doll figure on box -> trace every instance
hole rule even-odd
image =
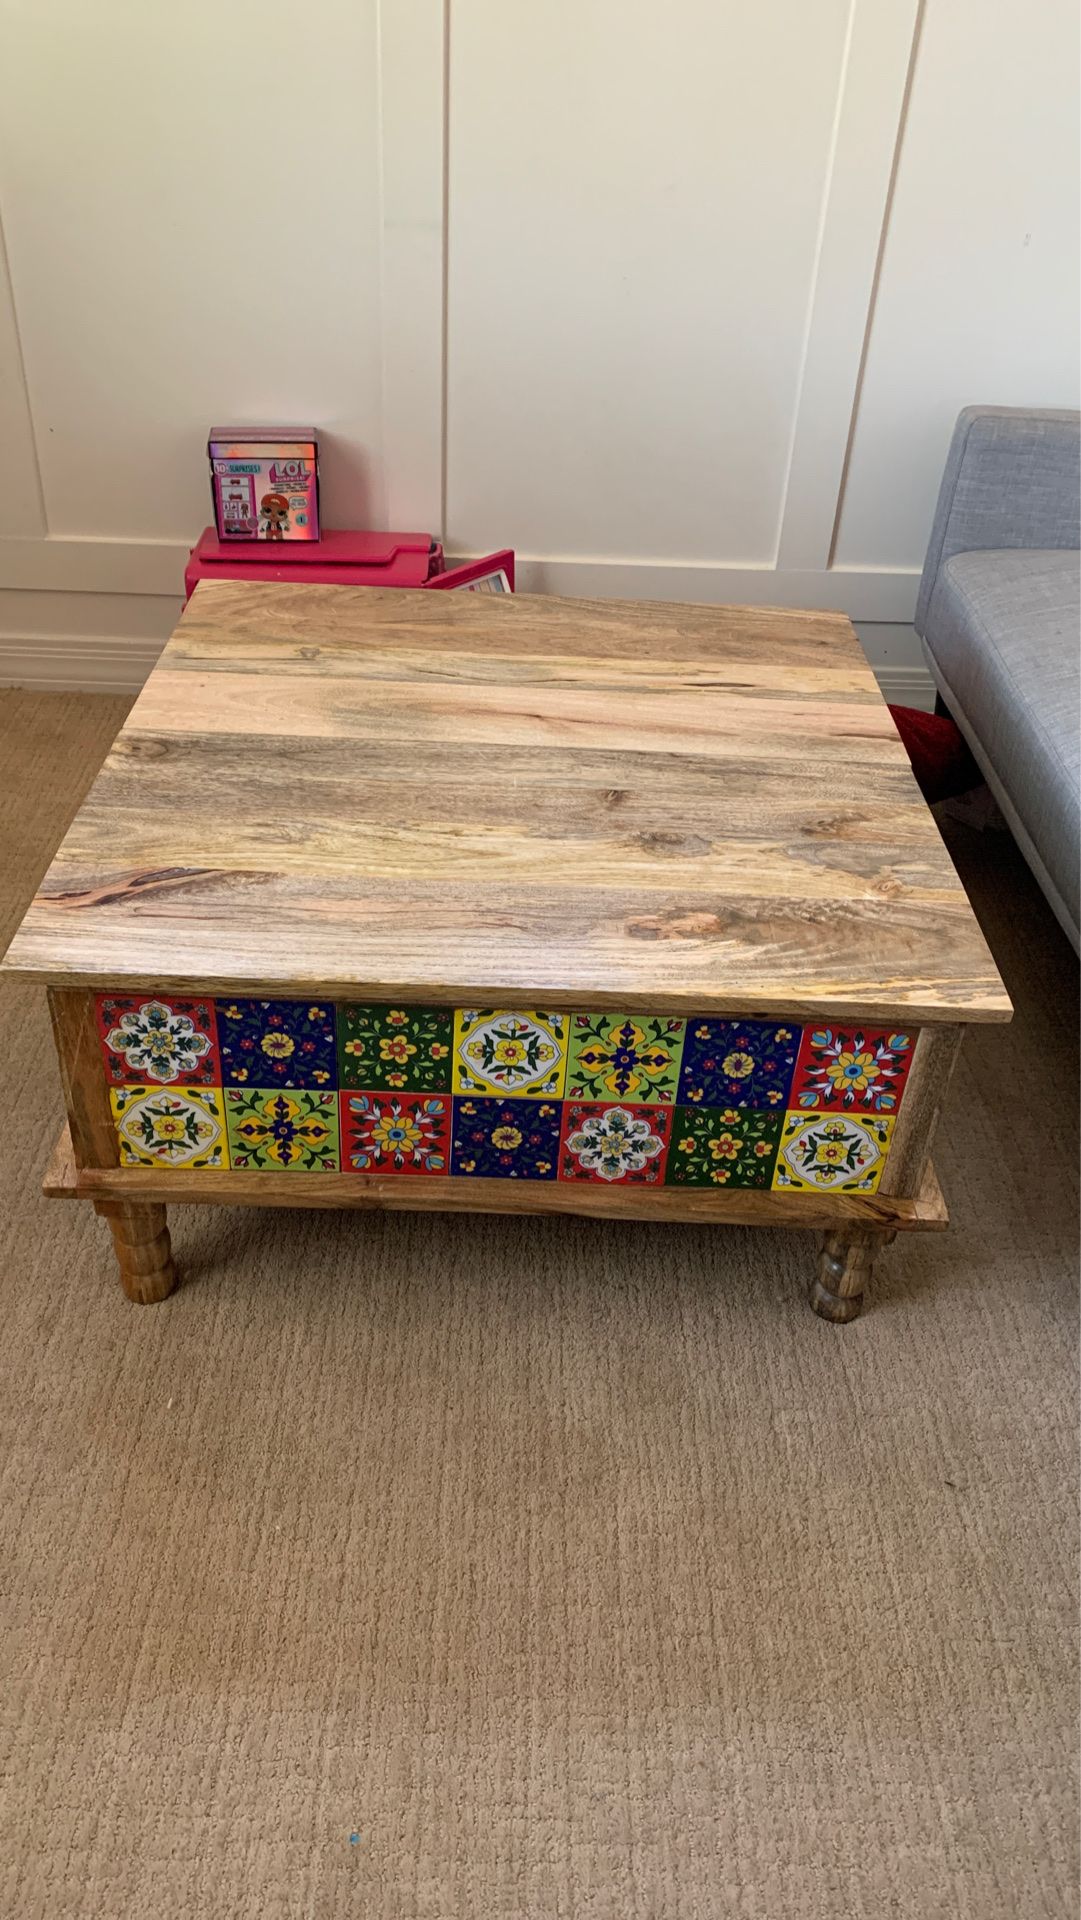
[[[286,497],[279,493],[268,493],[261,498],[260,507],[264,523],[263,536],[269,541],[282,541],[288,524],[289,512],[289,503]]]

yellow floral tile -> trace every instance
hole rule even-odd
[[[222,1092],[219,1088],[125,1086],[110,1088],[110,1098],[118,1139],[121,1164],[200,1170],[229,1168],[229,1158]]]
[[[895,1118],[867,1117],[836,1113],[814,1114],[788,1111],[785,1117],[772,1185],[774,1191],[838,1191],[868,1193],[876,1191],[886,1160]]]
[[[561,1013],[458,1010],[454,1018],[453,1093],[541,1099],[562,1096],[565,1079],[568,1017]]]

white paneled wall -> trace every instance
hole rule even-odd
[[[771,567],[776,549],[846,25],[847,0],[826,0],[813,10],[779,0],[737,9],[699,0],[664,9],[651,0],[551,0],[544,8],[513,0],[474,0],[455,12],[450,51],[447,514],[451,539],[475,548],[499,522],[510,541],[546,556],[715,560]]]
[[[205,429],[219,419],[315,422],[323,431],[326,522],[430,528],[460,553],[510,541],[523,557],[523,584],[554,591],[843,606],[858,620],[891,694],[913,698],[921,678],[909,622],[944,449],[956,409],[971,400],[1077,404],[1077,27],[1074,0],[995,0],[671,0],[307,0],[190,0],[183,12],[113,0],[0,1],[0,436],[5,484],[0,544],[0,678],[40,684],[137,685],[177,613],[185,552],[209,515]]]
[[[1058,407],[1078,405],[1081,211],[1078,108],[1081,17],[1075,0],[930,0],[920,36],[872,325],[836,551],[841,564],[901,568],[921,565],[953,417],[962,402]]]

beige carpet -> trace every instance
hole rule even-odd
[[[34,992],[3,988],[4,1171],[15,1201],[3,1224],[0,1338],[0,1914],[20,1920],[349,1916],[372,1920],[795,1920],[896,1916],[1021,1920],[1075,1913],[1076,966],[1009,840],[957,831],[956,851],[1020,1011],[1014,1027],[971,1036],[937,1159],[956,1222],[951,1236],[901,1239],[884,1261],[871,1312],[847,1331],[824,1326],[803,1305],[810,1237],[579,1222],[177,1211],[174,1236],[187,1284],[160,1308],[132,1308],[116,1286],[105,1229],[85,1208],[40,1200],[37,1185],[61,1114],[44,1009]],[[0,833],[10,926],[125,711],[117,699],[0,696]]]

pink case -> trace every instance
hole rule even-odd
[[[501,569],[506,572],[511,592],[515,587],[515,557],[513,549],[504,549],[482,558],[442,572],[427,583],[434,589],[452,590]]]
[[[206,528],[192,551],[185,572],[185,596],[187,600],[201,580],[283,581],[404,588],[452,588],[502,567],[514,589],[514,551],[506,549],[446,572],[442,546],[425,533],[324,530],[318,543],[270,544],[263,542],[219,541],[213,528]]]
[[[187,599],[202,579],[297,581],[326,584],[423,587],[443,568],[442,547],[426,533],[324,530],[318,543],[270,544],[263,542],[219,541],[213,528],[206,528],[193,550],[184,574]]]

